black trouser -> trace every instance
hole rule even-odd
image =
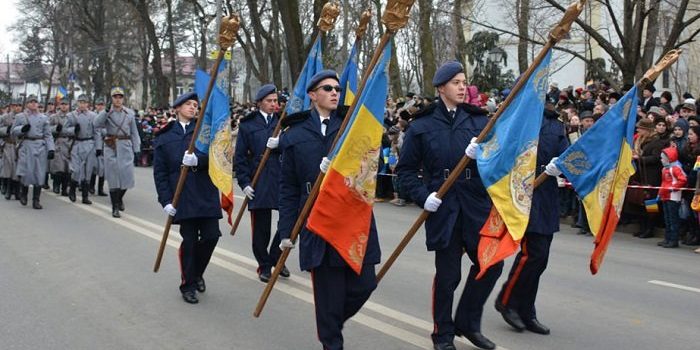
[[[181,283],[180,288],[181,292],[190,291],[194,291],[197,285],[197,281],[201,278],[209,262],[221,234],[217,218],[194,218],[192,219],[185,219],[180,221],[180,234],[183,239],[179,251],[179,257],[181,272]]]
[[[490,267],[480,280],[474,279],[479,272],[477,249],[478,251],[478,235],[473,232],[465,239],[460,231],[462,225],[458,219],[449,244],[445,249],[435,251],[435,262],[436,272],[433,284],[433,309],[434,329],[431,336],[434,343],[452,342],[454,338],[455,329],[465,332],[481,332],[481,321],[484,305],[502,271],[503,261]],[[459,301],[454,320],[452,316],[454,293],[459,284],[461,279],[462,257],[465,251],[473,264],[469,271],[466,284]],[[474,230],[478,231],[482,227],[475,227]]]
[[[280,242],[279,231],[276,232],[270,244],[271,232],[272,209],[254,209],[250,210],[252,231],[252,248],[254,256],[258,264],[258,273],[265,272],[271,272],[271,269],[277,262],[281,253],[279,246]]]
[[[312,270],[312,276],[316,321],[318,336],[325,350],[338,350],[343,349],[343,342],[342,329],[345,322],[359,311],[377,286],[374,264],[364,264],[359,276],[348,265],[337,267],[329,265],[328,252],[320,265]],[[328,245],[326,249],[333,249]]]
[[[538,290],[539,281],[548,264],[549,253],[553,235],[547,235],[529,232],[527,232],[521,242],[521,251],[517,254],[507,280],[504,284],[498,296],[497,302],[516,311],[523,320],[531,320],[536,318],[535,302]]]

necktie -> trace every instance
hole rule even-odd
[[[266,119],[267,121],[267,125],[271,125],[270,124],[272,120],[272,115],[267,115]]]
[[[451,110],[448,112],[451,119],[454,119],[456,111],[455,110]]]
[[[324,136],[326,135],[326,131],[329,124],[329,118],[322,120],[322,124],[321,131]]]

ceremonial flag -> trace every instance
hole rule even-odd
[[[347,62],[340,78],[340,85],[343,89],[339,100],[341,104],[348,106],[352,105],[358,86],[358,76],[357,53],[357,41],[355,41],[350,52]]]
[[[356,273],[360,274],[365,255],[369,235],[376,185],[376,181],[383,129],[383,118],[388,90],[388,81],[386,69],[391,56],[391,45],[387,45],[379,61],[368,80],[349,121],[348,126],[337,143],[328,156],[331,163],[320,189],[319,194],[308,218],[307,228],[321,237],[333,247]]]
[[[201,152],[209,155],[209,175],[213,183],[221,192],[221,206],[228,214],[228,221],[231,225],[231,216],[233,208],[233,180],[232,176],[234,147],[232,140],[231,123],[229,109],[229,96],[215,83],[211,93],[196,142],[196,148]],[[195,75],[195,90],[202,104],[210,78],[206,72],[198,69]]]
[[[307,84],[315,74],[323,70],[321,41],[321,36],[319,35],[311,48],[302,71],[297,81],[292,94],[286,105],[286,114],[289,115],[308,109],[310,105],[310,100],[306,90]]]
[[[629,178],[636,172],[632,164],[633,137],[636,119],[637,94],[638,90],[636,86],[629,91],[599,120],[560,156],[556,164],[569,181],[582,200],[591,231],[595,238],[595,247],[591,258],[590,269],[592,273],[596,274],[602,262],[609,243],[615,231],[620,215]]]
[[[56,102],[59,102],[60,100],[68,95],[68,93],[65,87],[61,86],[57,87]]]
[[[479,263],[481,270],[477,278],[481,277],[489,267],[515,253],[528,225],[532,200],[536,167],[538,139],[543,115],[551,55],[550,50],[497,120],[492,130],[480,145],[477,155],[477,164],[482,181],[493,202],[493,206],[487,221],[481,230],[481,237],[478,249]]]

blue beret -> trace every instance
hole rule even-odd
[[[265,84],[260,88],[255,96],[255,101],[258,102],[262,100],[267,96],[275,92],[276,92],[276,86],[273,84]]]
[[[438,87],[448,82],[456,75],[463,72],[463,68],[462,64],[456,61],[448,61],[439,67],[434,76],[432,82],[434,87]]]
[[[307,85],[306,90],[308,92],[314,89],[322,80],[330,78],[334,79],[339,82],[339,79],[337,73],[333,70],[322,70],[314,75],[311,79]]]
[[[193,92],[187,92],[178,97],[172,104],[172,108],[176,108],[184,103],[189,100],[193,100],[198,101],[197,93]]]

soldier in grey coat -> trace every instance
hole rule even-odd
[[[0,121],[2,120],[5,114],[9,113],[9,102],[5,104],[5,101],[0,101]],[[5,142],[5,137],[0,136],[0,173],[2,172],[3,164],[3,153]],[[7,183],[4,178],[0,178],[0,194],[4,195],[7,190]]]
[[[16,147],[16,140],[11,134],[11,129],[17,114],[21,113],[22,109],[22,104],[21,99],[14,99],[10,104],[10,111],[2,116],[0,120],[0,137],[4,142],[2,149],[2,166],[0,169],[0,177],[6,185],[6,190],[4,193],[6,200],[10,200],[13,194],[19,200],[20,187],[16,175],[17,154]]]
[[[103,143],[101,141],[106,133],[105,128],[96,128],[96,141],[100,139],[100,142],[96,144],[97,149],[101,151],[97,158],[96,168],[90,179],[89,187],[89,191],[91,194],[95,194],[95,186],[97,182],[97,196],[108,196],[104,191],[104,184],[105,180],[104,173],[104,168]],[[105,110],[105,103],[103,98],[100,97],[95,100],[95,107],[94,112],[98,115]]]
[[[112,107],[110,111],[100,113],[95,120],[94,125],[98,128],[106,128],[106,133],[103,138],[104,146],[105,176],[108,183],[112,208],[112,217],[120,218],[120,211],[124,210],[123,197],[127,189],[134,187],[134,153],[140,152],[140,139],[133,111],[123,106],[124,98],[124,92],[122,88],[116,87],[111,90],[112,102]]]
[[[73,142],[73,137],[66,132],[65,128],[65,124],[68,118],[70,111],[69,99],[65,97],[60,100],[59,111],[49,116],[49,122],[55,145],[55,157],[49,163],[49,172],[51,173],[53,182],[53,192],[57,194],[60,193],[64,196],[68,196],[68,188],[70,181],[69,167],[70,159],[70,149]]]
[[[88,183],[91,176],[95,171],[97,160],[96,156],[102,152],[96,148],[96,143],[103,141],[95,139],[97,134],[94,125],[96,114],[88,110],[89,98],[85,95],[80,95],[77,100],[78,102],[78,109],[68,115],[67,121],[64,128],[67,134],[74,137],[74,142],[71,149],[70,163],[71,179],[69,198],[72,202],[76,202],[76,187],[79,183],[83,204],[92,204],[88,197]]]
[[[55,147],[47,116],[38,111],[38,98],[34,95],[30,95],[26,101],[26,111],[16,116],[12,129],[12,135],[19,139],[18,146],[18,157],[16,173],[21,185],[20,204],[27,205],[28,186],[33,185],[32,205],[33,209],[41,209],[40,200],[41,188],[45,181],[45,177],[48,167],[48,161],[54,158]]]

